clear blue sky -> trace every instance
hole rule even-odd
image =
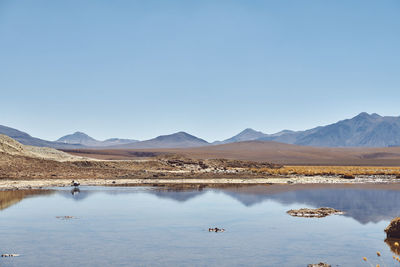
[[[79,130],[99,139],[115,137],[146,139],[183,130],[210,141],[227,138],[248,127],[270,133],[286,129],[301,130],[351,117],[363,111],[385,115],[400,115],[400,1],[343,0],[339,1],[263,1],[251,0],[157,1],[47,0],[0,0],[0,124],[17,128],[38,137],[53,140],[63,135]]]

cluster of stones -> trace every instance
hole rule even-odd
[[[313,209],[306,208],[295,210],[291,210],[287,211],[288,214],[292,216],[298,217],[313,218],[320,218],[335,214],[343,214],[343,212],[332,208],[322,207],[323,208]]]
[[[400,217],[398,217],[393,219],[384,231],[386,232],[388,238],[399,238],[400,240]]]

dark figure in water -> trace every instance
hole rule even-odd
[[[77,187],[81,184],[80,183],[73,180],[71,183],[71,186]]]
[[[74,187],[71,191],[71,194],[74,196],[79,194],[80,193],[80,189],[78,187]]]
[[[214,228],[209,228],[209,232],[224,232],[225,230],[226,229],[221,229],[216,227]]]

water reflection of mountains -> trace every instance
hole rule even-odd
[[[400,191],[396,190],[382,189],[323,188],[317,188],[278,192],[265,192],[256,189],[254,193],[250,190],[244,191],[240,188],[219,189],[226,194],[239,201],[246,206],[252,206],[261,202],[270,200],[278,202],[285,205],[299,204],[299,208],[305,205],[315,207],[330,207],[345,211],[345,216],[351,217],[363,224],[371,222],[376,223],[385,220],[390,220],[394,217],[400,216]],[[177,201],[185,201],[203,194],[207,191],[174,192],[172,191],[149,191],[153,194],[159,197],[173,199]]]
[[[116,195],[138,193],[149,193],[156,196],[160,198],[171,199],[176,201],[183,202],[199,196],[204,193],[200,190],[183,190],[175,189],[161,188],[153,187],[155,188],[137,187],[131,187],[131,191],[129,188],[104,188],[100,189],[90,188],[92,189],[84,188],[74,188],[70,190],[64,190],[57,192],[66,198],[70,198],[79,201],[83,200],[94,194],[99,193],[104,193],[110,195]]]
[[[249,207],[265,201],[275,201],[284,205],[298,205],[299,208],[306,206],[319,207],[330,207],[341,210],[346,212],[345,216],[351,217],[363,224],[371,222],[375,223],[384,220],[390,220],[394,217],[400,216],[400,190],[393,190],[389,187],[379,188],[330,187],[322,186],[311,188],[305,186],[301,187],[291,186],[250,186],[246,187],[229,187],[217,189],[210,189],[198,190],[194,189],[162,188],[155,187],[149,188],[134,187],[130,188],[87,188],[53,191],[22,190],[18,191],[6,191],[0,192],[0,210],[5,209],[27,197],[49,194],[56,192],[68,198],[78,201],[83,200],[93,194],[102,193],[113,195],[140,193],[151,194],[164,199],[169,199],[180,202],[184,202],[212,191],[221,192],[239,201],[244,205]]]
[[[127,190],[113,189],[102,191],[101,192],[109,194],[146,193],[154,195],[160,198],[174,200],[180,202],[184,202],[202,195],[210,191],[219,191],[239,201],[244,205],[249,207],[268,200],[277,202],[286,205],[298,204],[300,208],[304,206],[321,207],[330,207],[345,211],[345,216],[351,217],[363,224],[371,222],[376,223],[383,220],[390,220],[394,217],[400,216],[400,191],[387,189],[359,188],[354,188],[350,187],[342,188],[319,187],[315,188],[299,188],[286,186],[278,186],[280,190],[271,190],[267,187],[230,187],[218,189],[206,189],[202,190],[188,189],[150,188],[139,190]],[[64,194],[76,200],[81,200],[96,192],[93,190],[82,190],[77,194],[71,191]]]
[[[351,217],[363,224],[371,222],[377,223],[383,220],[390,220],[394,217],[400,216],[400,191],[390,190],[360,189],[338,188],[333,189],[322,189],[302,190],[270,194],[248,195],[235,192],[226,193],[238,200],[246,206],[250,206],[266,200],[273,200],[286,205],[299,204],[299,206],[304,205],[315,207],[330,207],[344,211],[346,216]]]

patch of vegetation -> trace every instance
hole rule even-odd
[[[254,168],[253,171],[266,174],[273,175],[291,175],[314,176],[340,176],[348,179],[352,179],[356,176],[362,175],[371,176],[385,175],[386,176],[394,176],[400,178],[400,167],[385,167],[363,166],[284,166],[280,168]]]

